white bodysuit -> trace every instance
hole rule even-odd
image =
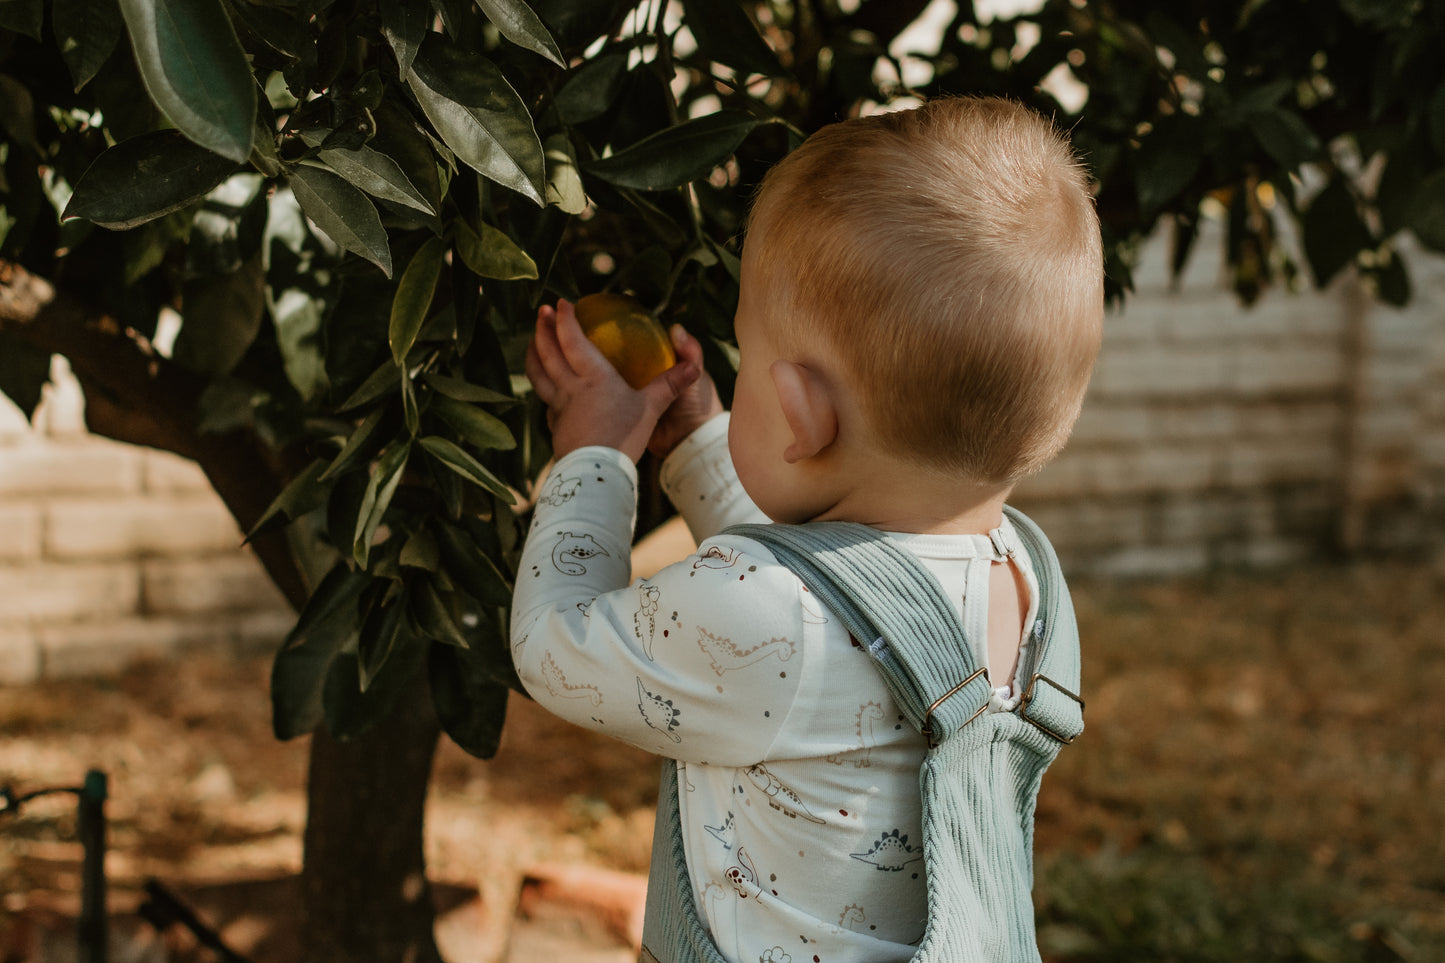
[[[904,720],[867,655],[794,575],[754,540],[715,534],[730,524],[766,521],[741,488],[727,454],[725,414],[698,429],[669,457],[662,470],[663,487],[700,541],[697,553],[645,580],[631,581],[630,550],[636,511],[635,466],[618,451],[597,447],[579,449],[558,461],[544,487],[518,570],[511,635],[515,666],[530,695],[558,716],[677,761],[686,862],[701,914],[724,958],[742,963],[787,963],[907,960],[923,935],[926,912],[918,780],[925,742]],[[1007,521],[991,535],[895,535],[934,573],[958,608],[979,665],[987,664],[988,569],[1018,542]],[[1014,556],[1032,591],[1027,625],[1033,626],[1038,593],[1026,552]],[[995,709],[1012,709],[1008,685],[996,690]]]

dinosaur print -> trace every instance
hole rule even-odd
[[[866,853],[850,854],[853,858],[873,865],[880,871],[900,872],[911,864],[924,858],[923,850],[919,847],[909,846],[907,835],[902,835],[900,830],[896,829],[882,835]]]
[[[544,655],[541,667],[542,678],[548,690],[554,697],[569,699],[588,699],[593,707],[601,706],[602,700],[601,692],[596,686],[589,684],[572,685],[567,682],[564,674],[554,659],[551,652],[547,651]]]
[[[664,735],[675,743],[681,743],[681,736],[674,731],[678,725],[680,710],[674,707],[672,700],[664,698],[647,690],[641,679],[637,677],[638,707],[644,721],[650,727]]]
[[[706,551],[697,557],[692,566],[694,570],[703,568],[717,570],[729,568],[737,564],[738,550],[716,546],[710,546]]]
[[[841,928],[857,931],[862,931],[858,928],[866,922],[866,915],[862,907],[856,904],[850,904],[843,909],[837,926]]]
[[[578,535],[570,532],[558,532],[559,538],[551,553],[552,562],[559,572],[567,575],[578,576],[586,574],[587,569],[583,562],[597,556],[610,557],[608,552],[599,545],[591,535]]]
[[[580,491],[581,479],[577,477],[565,478],[558,476],[554,476],[543,495],[538,498],[538,503],[556,507],[560,507],[570,501]]]
[[[821,825],[826,821],[812,813],[803,803],[798,794],[775,777],[762,763],[747,767],[746,773],[749,779],[759,790],[769,797],[769,806],[781,812],[790,818],[801,817],[810,822]]]
[[[859,738],[859,748],[827,756],[825,761],[838,765],[850,763],[856,768],[868,768],[871,764],[871,751],[877,743],[875,728],[884,718],[883,708],[878,702],[870,701],[860,706],[857,716],[857,730]]]
[[[725,672],[743,668],[766,658],[776,655],[780,661],[789,661],[795,650],[794,642],[786,638],[773,638],[766,642],[762,642],[748,649],[740,649],[729,639],[713,635],[700,626],[698,644],[709,659],[713,670],[720,678]]]
[[[730,853],[736,840],[737,832],[734,820],[734,813],[729,809],[726,818],[721,826],[717,827],[704,825],[704,829],[718,841],[722,844],[725,851]]]
[[[788,953],[780,946],[775,946],[762,953],[759,957],[759,963],[792,963],[792,956]]]
[[[735,856],[736,862],[725,871],[725,875],[740,898],[745,899],[755,896],[758,885],[756,871],[749,855],[744,847],[738,847]]]
[[[639,583],[640,608],[634,615],[634,628],[636,636],[642,644],[646,655],[650,661],[654,661],[653,649],[660,595],[660,588],[645,582]]]

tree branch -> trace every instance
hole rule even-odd
[[[169,451],[197,462],[243,532],[255,524],[286,482],[276,456],[250,431],[237,429],[223,434],[200,434],[194,414],[206,380],[152,352],[147,346],[126,334],[113,318],[96,311],[13,262],[0,260],[0,329],[40,349],[66,357],[86,397],[86,422],[92,432],[119,441]],[[310,593],[282,532],[259,536],[250,543],[271,579],[298,611]]]

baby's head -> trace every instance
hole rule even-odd
[[[802,358],[819,346],[837,359],[877,443],[921,467],[954,473],[980,484],[1010,484],[1046,465],[1064,444],[1076,419],[1100,343],[1103,306],[1101,237],[1086,177],[1066,141],[1047,120],[1017,103],[995,98],[949,98],[916,109],[845,121],[820,130],[767,174],[752,210],[744,258],[753,301],[767,304],[769,337],[784,354]]]

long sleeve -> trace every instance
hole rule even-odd
[[[514,664],[530,695],[556,715],[670,758],[721,765],[749,765],[765,758],[803,687],[809,683],[801,583],[761,546],[747,540],[723,537],[704,542],[695,555],[630,585],[630,546],[635,518],[635,468],[616,450],[593,447],[572,452],[556,464],[539,500],[520,565],[513,606],[512,645]]]
[[[770,520],[752,502],[738,479],[728,447],[729,413],[723,413],[706,422],[679,444],[662,465],[659,478],[662,488],[684,519],[695,541],[699,543],[732,525],[748,523],[766,523]]]

